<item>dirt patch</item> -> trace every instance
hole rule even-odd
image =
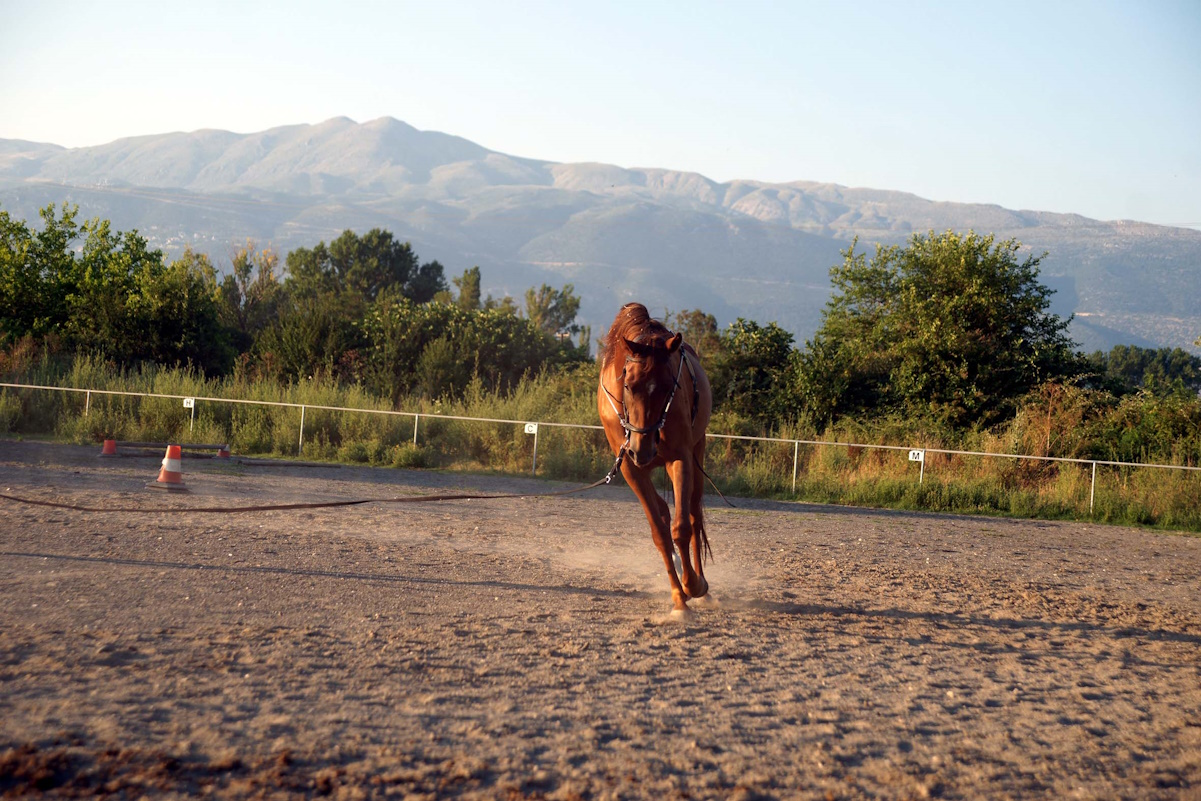
[[[517,798],[1199,797],[1201,784],[1201,539],[1123,528],[741,501],[736,511],[709,505],[714,601],[683,622],[671,620],[668,587],[640,509],[623,486],[567,498],[459,502],[234,515],[81,513],[0,502],[0,794],[159,795]],[[497,492],[548,488],[529,480],[358,468],[262,469],[184,460],[190,496],[166,496],[143,488],[158,473],[155,459],[99,460],[94,449],[0,441],[0,493],[90,505],[213,506],[424,494],[450,489]]]

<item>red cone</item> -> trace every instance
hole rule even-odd
[[[169,491],[180,492],[188,491],[182,479],[181,452],[181,447],[177,445],[168,445],[158,479],[147,486],[151,488],[165,489]]]

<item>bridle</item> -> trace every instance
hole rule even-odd
[[[652,426],[642,427],[635,426],[630,423],[626,411],[625,396],[633,396],[626,380],[626,370],[624,366],[621,374],[623,397],[619,400],[606,388],[603,379],[600,383],[613,410],[626,434],[625,440],[622,451],[629,447],[631,434],[636,433],[641,435],[656,434],[662,430],[668,418],[668,414],[677,391],[680,386],[680,380],[687,355],[681,347],[680,351],[680,363],[673,381],[673,386],[663,409],[656,424]],[[627,355],[626,362],[630,361],[631,357]],[[617,404],[622,404],[619,411]]]
[[[657,422],[654,426],[642,427],[633,426],[629,421],[624,400],[625,395],[633,395],[626,380],[626,370],[624,366],[621,374],[623,393],[623,399],[619,400],[606,387],[602,376],[599,384],[604,391],[609,403],[625,432],[625,439],[617,454],[616,461],[606,477],[602,480],[604,484],[609,484],[618,473],[629,448],[631,435],[637,433],[642,435],[659,433],[665,426],[672,403],[680,384],[680,378],[684,368],[687,364],[693,387],[693,406],[692,413],[694,420],[697,413],[698,393],[695,375],[691,365],[687,363],[688,357],[686,348],[680,347],[680,361],[670,394]],[[694,450],[693,457],[697,467],[713,488],[726,504],[733,507],[717,487],[700,462]],[[626,363],[630,361],[632,357],[626,356]]]

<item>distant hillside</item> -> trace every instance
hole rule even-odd
[[[1086,350],[1122,343],[1191,347],[1201,327],[1201,232],[1126,221],[1102,222],[1074,215],[1009,210],[993,205],[933,202],[905,193],[804,182],[774,184],[745,180],[717,183],[699,174],[585,163],[561,164],[501,154],[450,134],[425,132],[388,117],[361,124],[338,117],[317,125],[286,126],[248,135],[211,130],[130,138],[95,147],[69,149],[47,144],[0,139],[0,208],[31,220],[47,202],[76,202],[85,216],[107,217],[121,230],[138,229],[156,246],[175,254],[188,244],[220,262],[247,237],[283,252],[334,237],[343,230],[383,227],[412,242],[422,258],[440,260],[452,276],[478,263],[483,272],[485,292],[518,294],[533,284],[573,282],[584,299],[581,316],[597,328],[607,324],[620,303],[638,298],[656,311],[701,307],[725,324],[738,316],[781,323],[803,340],[814,332],[829,291],[828,270],[855,236],[861,248],[903,241],[913,232],[971,229],[1021,241],[1034,252],[1049,251],[1041,274],[1056,291],[1055,312],[1079,314],[1072,332]]]

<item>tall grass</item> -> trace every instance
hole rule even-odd
[[[281,456],[386,466],[530,473],[535,439],[521,425],[444,419],[435,415],[596,425],[595,368],[526,376],[508,393],[491,392],[478,379],[457,399],[404,398],[396,406],[359,388],[319,378],[287,385],[235,376],[208,380],[194,370],[150,366],[121,371],[82,355],[62,365],[46,357],[23,365],[19,377],[6,370],[6,380],[23,383],[305,405],[303,447],[300,409],[197,400],[194,419],[178,400],[92,394],[88,409],[83,393],[0,389],[0,433],[46,436],[77,443],[94,443],[106,438],[187,443],[228,443],[238,454]],[[1066,418],[1070,430],[1057,431],[1054,419],[1030,412],[1003,429],[952,434],[913,420],[844,421],[823,432],[800,426],[781,427],[773,436],[831,442],[819,445],[711,439],[705,467],[725,494],[916,510],[1096,521],[1201,531],[1201,472],[1099,466],[1092,512],[1090,465],[927,453],[924,478],[905,452],[834,444],[840,442],[1003,452],[1052,452],[1057,441],[1068,442],[1080,458],[1108,458],[1103,446],[1078,439],[1079,418]],[[538,433],[537,475],[581,482],[601,476],[614,458],[601,431],[541,426]],[[715,433],[762,434],[746,421],[719,411],[709,429]],[[419,413],[414,445],[414,417],[315,408],[320,406]],[[1174,446],[1167,457],[1185,463],[1193,457]]]

